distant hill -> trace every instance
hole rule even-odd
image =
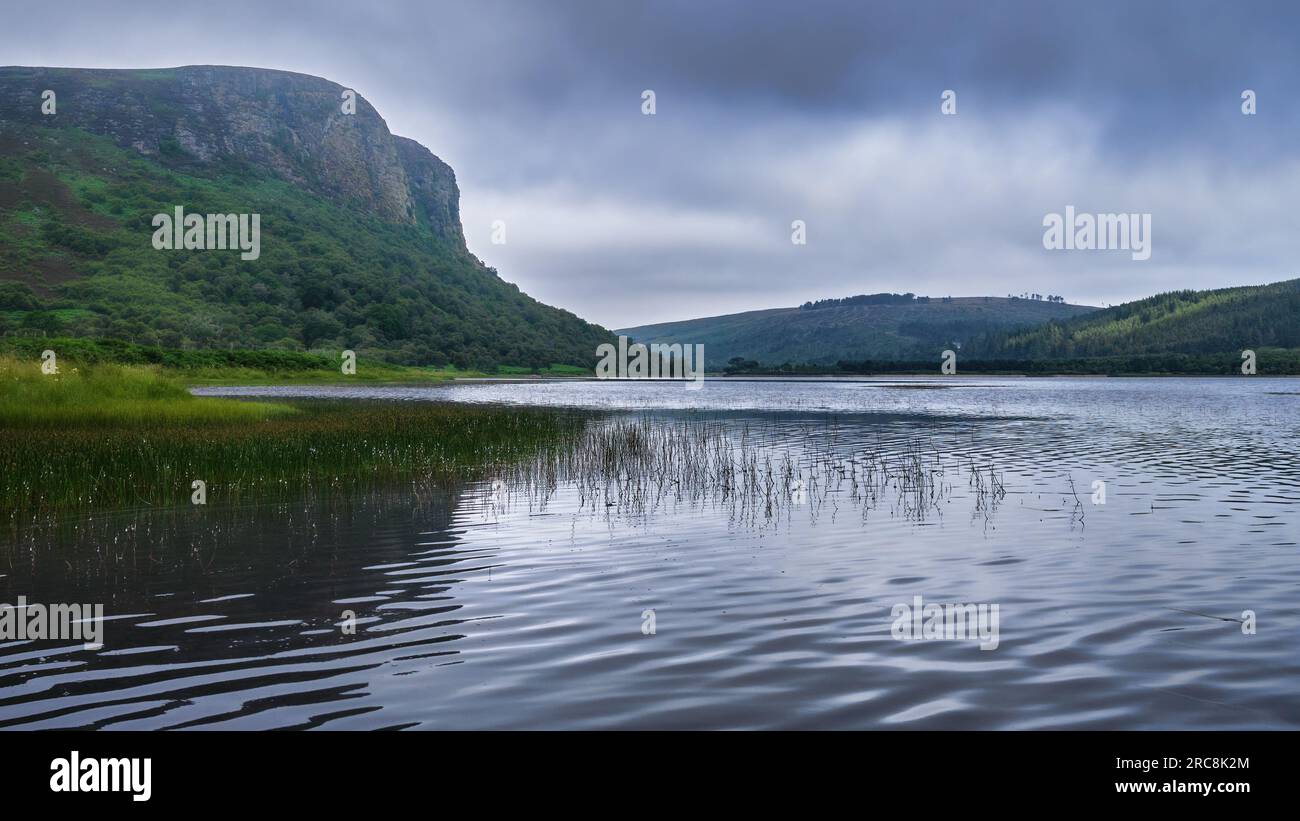
[[[983,334],[1013,328],[1023,328],[1087,314],[1098,308],[1040,299],[996,297],[925,298],[910,295],[878,294],[808,303],[801,307],[771,309],[621,329],[617,332],[644,343],[662,342],[703,343],[707,367],[720,368],[735,356],[765,364],[800,363],[832,365],[841,360],[932,360],[948,347],[954,349]]]
[[[536,367],[562,363],[590,368],[598,345],[613,338],[608,331],[520,292],[466,250],[459,214],[459,194],[453,170],[419,143],[392,134],[376,110],[358,94],[354,111],[345,111],[345,87],[318,77],[257,68],[192,66],[154,71],[0,67],[0,332],[107,338],[177,349],[230,348],[337,351],[349,347],[362,355],[403,363],[483,367],[502,364]],[[257,214],[260,218],[260,257],[244,260],[238,251],[154,250],[152,218],[180,206],[188,214]],[[54,93],[52,113],[42,112],[48,90]]]
[[[1158,354],[1193,354],[1238,353],[1245,349],[1274,348],[1300,348],[1300,278],[1266,285],[1237,287],[1204,291],[1185,290],[1162,294],[1067,319],[1055,319],[1034,328],[996,332],[975,340],[964,352],[967,357],[997,359],[1065,359],[1091,357],[1142,356]]]

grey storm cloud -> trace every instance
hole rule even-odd
[[[1288,3],[1156,2],[596,2],[229,2],[217,4],[48,2],[9,11],[1,38],[6,64],[139,67],[208,63],[272,67],[320,75],[356,89],[377,107],[394,132],[417,139],[454,166],[460,182],[470,249],[532,295],[611,327],[746,310],[877,290],[960,295],[1044,292],[1091,304],[1113,303],[1165,290],[1271,281],[1294,276],[1293,192],[1300,191],[1298,8]],[[1082,211],[1152,213],[1153,255],[1143,263],[1112,252],[1055,253],[1042,249],[1043,217],[1070,204]],[[1258,94],[1258,115],[1242,116],[1239,94],[1248,87]],[[940,114],[940,93],[957,92],[957,116]],[[807,223],[808,245],[790,244],[791,221]],[[641,115],[642,90],[656,92],[657,114]],[[506,245],[489,242],[495,220],[506,223]]]

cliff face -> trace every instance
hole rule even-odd
[[[268,69],[212,66],[191,66],[160,70],[114,70],[0,67],[0,121],[78,128],[111,138],[119,145],[168,164],[214,164],[229,161],[246,162],[316,193],[368,211],[394,223],[414,223],[425,213],[435,233],[454,247],[465,248],[458,212],[459,195],[452,169],[416,142],[392,135],[376,110],[359,95],[355,100],[355,113],[343,113],[343,86],[317,77]],[[52,117],[41,114],[42,93],[48,88],[56,93],[57,113]]]
[[[395,137],[398,155],[408,180],[415,202],[422,209],[433,231],[444,240],[461,249],[466,248],[459,213],[459,192],[452,168],[418,142],[404,137]]]

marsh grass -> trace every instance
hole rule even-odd
[[[841,502],[859,509],[864,519],[883,506],[891,515],[918,522],[942,514],[942,504],[952,493],[952,478],[966,472],[975,511],[989,518],[1006,493],[1002,478],[991,462],[946,458],[941,450],[917,437],[874,447],[845,447],[837,442],[833,424],[794,437],[789,430],[697,418],[674,421],[641,417],[611,419],[587,426],[569,449],[540,451],[532,458],[512,463],[491,487],[485,487],[487,510],[505,510],[518,501],[526,501],[530,509],[544,509],[561,486],[576,487],[579,507],[590,512],[641,518],[684,504],[693,507],[710,504],[725,511],[730,518],[750,525],[782,521],[803,508],[814,522],[823,512],[838,513]]]
[[[46,376],[29,363],[0,365],[0,511],[14,526],[73,511],[190,505],[193,480],[206,482],[208,504],[267,502],[294,498],[308,492],[457,476],[474,476],[519,458],[536,456],[535,449],[561,447],[570,442],[583,423],[581,415],[553,411],[391,402],[325,402],[263,403],[193,397],[181,384],[149,367],[102,365]]]
[[[797,430],[697,415],[675,418],[599,414],[569,410],[415,402],[298,400],[277,404],[193,397],[179,382],[152,367],[99,364],[45,377],[34,364],[0,360],[0,507],[12,530],[47,525],[72,512],[190,507],[193,481],[204,481],[209,506],[280,504],[315,496],[404,487],[411,492],[435,482],[485,483],[494,506],[525,496],[530,509],[543,509],[562,486],[576,489],[580,508],[608,515],[645,516],[678,505],[714,505],[734,519],[752,523],[779,521],[804,507],[813,519],[844,504],[859,508],[864,518],[878,508],[914,521],[942,515],[942,505],[965,466],[976,513],[989,516],[1006,491],[993,465],[945,458],[932,442],[895,438],[872,447],[844,447],[833,423]]]
[[[14,516],[30,516],[39,512],[189,504],[194,479],[206,482],[208,504],[280,500],[318,488],[345,489],[403,480],[475,475],[529,454],[535,447],[559,447],[582,422],[570,415],[530,410],[390,403],[300,403],[293,414],[272,416],[253,423],[228,422],[191,426],[173,424],[70,427],[40,432],[8,428],[0,433],[0,504]]]

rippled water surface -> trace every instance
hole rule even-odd
[[[415,388],[203,389],[206,394],[336,396],[374,400],[518,403],[591,408],[591,429],[635,423],[670,431],[709,431],[685,460],[639,476],[580,476],[591,464],[471,478],[455,486],[392,488],[267,507],[124,511],[73,522],[49,543],[10,543],[0,555],[0,601],[105,603],[104,646],[50,641],[0,644],[0,726],[140,728],[1297,728],[1300,720],[1300,379],[920,379],[875,380],[710,381],[698,392],[673,383],[463,383]],[[891,636],[894,607],[919,596],[926,602],[998,604],[1000,641],[992,651],[972,641],[900,641]],[[745,482],[720,480],[715,461],[725,446]]]

